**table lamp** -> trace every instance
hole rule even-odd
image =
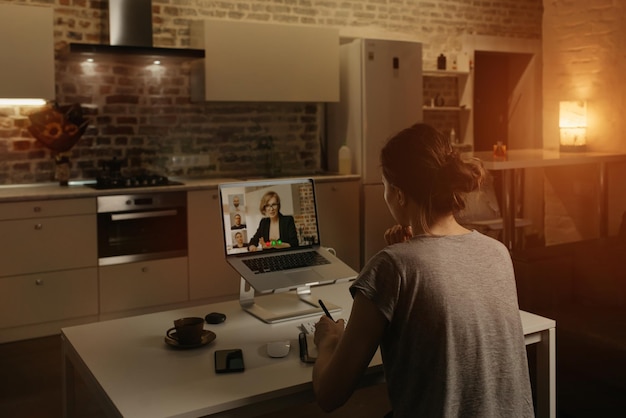
[[[560,152],[582,152],[586,151],[586,139],[587,117],[587,106],[585,101],[560,101],[559,123],[560,133]]]

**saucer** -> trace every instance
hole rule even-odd
[[[182,344],[173,338],[166,335],[164,339],[165,343],[173,347],[183,349],[195,348],[200,347],[206,345],[215,340],[216,336],[214,332],[207,330],[203,330],[201,338],[201,342],[196,344]],[[174,336],[176,335],[176,332],[172,332],[171,335]]]

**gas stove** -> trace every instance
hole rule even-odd
[[[151,187],[177,185],[181,185],[184,183],[173,181],[164,176],[156,174],[140,174],[142,175],[120,176],[111,177],[107,176],[97,176],[95,184],[88,184],[87,186],[100,190],[107,189],[121,189],[143,187]]]
[[[126,164],[126,160],[120,160],[114,158],[111,160],[101,162],[102,170],[96,178],[96,184],[87,184],[88,187],[101,190],[106,189],[122,189],[144,187],[168,186],[173,185],[182,185],[183,183],[172,181],[163,175],[143,172],[128,174],[122,171],[122,167]]]

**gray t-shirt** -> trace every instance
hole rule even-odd
[[[449,236],[417,236],[407,242],[388,246],[370,259],[350,289],[353,295],[359,290],[378,307],[389,323],[380,346],[394,418],[411,417],[534,417],[526,353],[511,259],[506,246],[473,230],[469,234]]]

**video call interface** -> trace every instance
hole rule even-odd
[[[271,250],[278,251],[310,246],[319,242],[315,207],[313,186],[312,182],[302,182],[294,184],[277,184],[258,186],[244,186],[222,187],[221,196],[226,254],[229,255]],[[269,229],[270,221],[281,217],[280,228]]]

